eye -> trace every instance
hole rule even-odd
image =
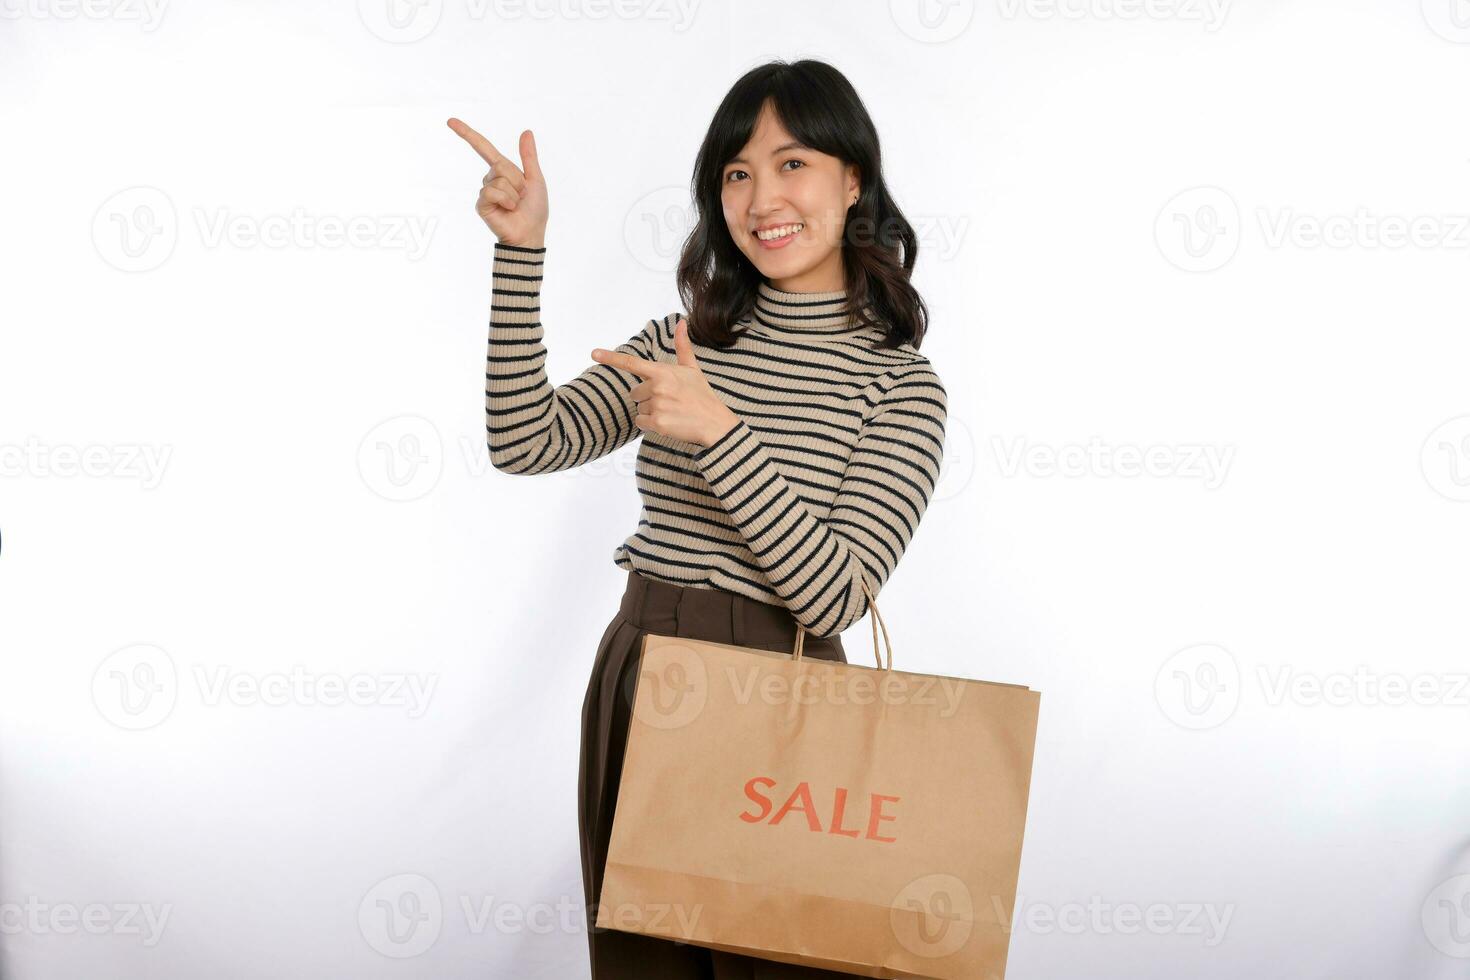
[[[742,175],[747,178],[749,175],[744,170],[736,169],[726,174],[724,183],[735,182],[737,175]],[[783,165],[788,164],[797,164],[799,168],[805,168],[806,165],[804,161],[796,158],[793,158],[786,161]]]

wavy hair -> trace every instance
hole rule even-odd
[[[761,110],[768,101],[787,130],[807,146],[857,166],[860,176],[859,200],[847,211],[842,240],[846,314],[866,323],[864,313],[870,306],[886,334],[877,347],[888,350],[906,342],[918,349],[926,332],[927,308],[909,280],[919,251],[915,232],[890,195],[882,174],[880,144],[875,126],[854,88],[843,74],[826,62],[804,59],[791,63],[778,59],[749,70],[732,87],[718,106],[696,158],[690,187],[696,220],[682,248],[677,274],[678,293],[688,312],[690,337],[707,346],[727,347],[735,341],[734,323],[752,314],[762,275],[734,243],[724,218],[721,195],[724,166],[749,142]]]

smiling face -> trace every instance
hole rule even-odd
[[[841,251],[847,210],[860,191],[858,168],[827,154],[803,146],[782,126],[769,102],[761,110],[750,140],[723,169],[721,195],[723,212],[732,240],[763,276],[776,288],[799,292],[823,292],[844,289],[844,274]]]

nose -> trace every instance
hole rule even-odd
[[[759,225],[774,216],[780,214],[785,204],[784,200],[780,195],[779,189],[773,181],[761,182],[759,178],[752,178],[753,184],[749,215],[753,225]]]

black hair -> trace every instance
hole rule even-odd
[[[778,59],[749,70],[732,87],[718,106],[696,157],[691,189],[695,220],[681,252],[677,276],[678,292],[688,312],[689,336],[707,346],[728,347],[736,338],[730,327],[752,313],[762,275],[733,242],[724,218],[721,198],[724,167],[749,142],[762,108],[769,102],[777,118],[793,136],[806,145],[859,168],[860,188],[857,202],[848,209],[843,231],[842,251],[848,315],[859,318],[871,306],[886,334],[877,347],[888,350],[906,342],[918,349],[926,332],[927,308],[909,280],[919,251],[915,232],[890,195],[882,175],[879,137],[871,118],[852,85],[840,71],[823,61],[804,59],[790,63]]]

